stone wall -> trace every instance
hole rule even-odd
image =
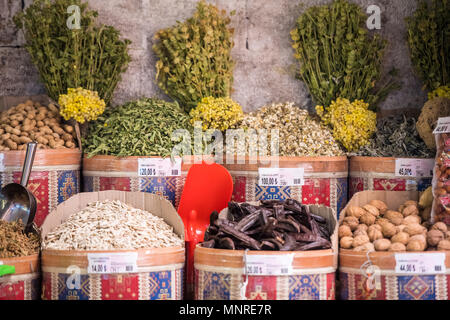
[[[326,3],[331,1],[317,0],[208,0],[226,11],[236,10],[236,15],[231,19],[236,32],[233,56],[236,61],[234,89],[233,97],[249,112],[271,102],[294,101],[300,106],[311,106],[306,86],[294,76],[296,65],[293,55],[289,31],[294,28],[297,17],[309,6]],[[123,36],[133,41],[130,49],[133,60],[116,91],[114,104],[145,96],[153,96],[164,97],[154,81],[156,58],[151,49],[153,42],[153,34],[158,30],[172,25],[178,20],[183,20],[191,16],[195,9],[196,0],[89,0],[90,6],[99,11],[99,21],[114,26],[120,30]],[[389,41],[384,68],[387,73],[394,65],[400,72],[402,89],[390,95],[382,105],[382,109],[420,108],[427,97],[421,89],[422,83],[413,73],[406,41],[405,18],[413,13],[416,7],[416,1],[406,0],[354,0],[365,10],[371,4],[378,5],[382,11],[382,27],[380,31]],[[43,93],[44,89],[36,71],[23,47],[23,36],[14,27],[11,18],[33,0],[0,0],[0,95],[27,95]]]

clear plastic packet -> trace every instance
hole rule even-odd
[[[440,118],[434,132],[436,141],[437,151],[432,185],[433,187],[433,195],[434,197],[432,211],[432,222],[443,222],[450,226],[450,117]]]

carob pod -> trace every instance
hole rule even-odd
[[[239,204],[231,201],[228,206],[228,216],[224,219],[216,212],[211,213],[210,224],[205,233],[205,247],[238,250],[250,249],[255,250],[290,251],[297,251],[327,249],[332,248],[330,239],[331,233],[327,226],[326,219],[320,216],[311,213],[308,207],[291,198],[285,201],[271,200],[261,201],[261,205],[257,206],[247,203]]]

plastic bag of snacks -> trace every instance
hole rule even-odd
[[[450,225],[450,117],[440,118],[436,127],[433,133],[435,134],[437,150],[433,181],[433,194],[434,198],[432,212],[432,220],[436,222],[440,221],[444,222],[448,225]]]

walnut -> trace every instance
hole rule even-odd
[[[370,213],[366,212],[360,219],[360,222],[369,226],[374,224],[376,219],[376,217]]]
[[[365,231],[367,232],[369,227],[365,224],[359,224],[355,231],[356,231],[360,230]]]
[[[399,232],[391,238],[391,241],[394,243],[400,243],[404,245],[406,245],[408,242],[410,238],[409,234],[405,232]]]
[[[355,237],[361,235],[368,236],[368,235],[367,231],[361,229],[357,229],[353,232],[353,236]]]
[[[409,251],[424,251],[425,249],[425,245],[419,240],[412,240],[414,241],[409,241],[406,248],[408,252]]]
[[[403,224],[407,225],[410,224],[420,224],[421,222],[421,218],[419,216],[413,215],[412,215],[405,217],[403,220]]]
[[[444,234],[442,231],[435,229],[433,229],[427,232],[427,238],[428,245],[432,246],[436,246],[438,245],[440,241],[444,240]]]
[[[443,240],[439,242],[438,246],[438,250],[445,251],[450,250],[450,241],[448,240]]]
[[[409,205],[405,207],[402,212],[403,216],[406,217],[412,215],[419,215],[419,210],[417,206],[413,205]]]
[[[408,233],[411,237],[412,236],[423,233],[425,229],[425,228],[419,224],[409,224],[404,228],[404,232]]]
[[[384,202],[380,200],[372,200],[368,203],[371,205],[375,207],[379,210],[380,214],[384,214],[387,210],[388,208],[385,202]]]
[[[392,243],[389,249],[390,252],[402,252],[406,251],[406,247],[405,244],[398,242],[394,243]]]
[[[374,246],[377,252],[378,251],[386,251],[390,248],[391,244],[391,241],[387,239],[379,239],[375,241],[374,242]]]
[[[374,242],[375,240],[382,239],[383,237],[383,235],[381,231],[376,228],[372,228],[371,230],[369,227],[368,234],[369,238],[371,242]]]
[[[376,230],[382,231],[382,226],[378,224],[374,224],[368,227],[368,232],[371,230],[375,229]]]
[[[340,247],[343,249],[349,249],[353,247],[353,241],[354,241],[353,237],[344,237],[340,239]]]
[[[435,230],[439,230],[444,233],[447,233],[448,229],[446,224],[442,222],[438,222],[434,224],[431,229]]]
[[[390,221],[388,219],[384,218],[379,218],[376,220],[376,224],[377,224],[381,226],[386,223],[390,223]]]
[[[348,225],[352,231],[356,230],[356,229],[359,224],[359,222],[357,218],[355,217],[345,217],[343,223],[343,225]]]
[[[358,220],[365,212],[365,210],[360,207],[355,206],[351,206],[347,209],[346,214],[348,216],[356,217]]]
[[[352,232],[349,226],[347,225],[341,225],[338,230],[339,239],[340,238],[346,237],[350,237],[352,236]]]
[[[396,227],[397,229],[397,233],[402,232],[405,230],[403,229],[407,226],[405,224],[401,224],[403,225],[400,225]]]
[[[397,225],[401,225],[403,221],[403,216],[400,212],[389,210],[388,209],[384,216],[384,218],[388,219],[392,224]]]
[[[382,232],[385,238],[390,238],[396,234],[397,233],[397,229],[396,228],[392,223],[388,222],[389,223],[384,223],[382,226]]]
[[[380,214],[379,210],[374,206],[369,204],[366,205],[362,208],[371,214],[376,217],[378,217]]]
[[[353,242],[353,244],[352,244],[354,248],[361,246],[369,242],[370,242],[370,240],[368,236],[364,235],[361,235],[354,237]]]
[[[364,252],[371,251],[375,251],[374,245],[371,243],[369,242],[357,247],[353,249],[353,251],[358,252]]]
[[[415,235],[411,237],[410,236],[409,242],[414,241],[420,241],[425,247],[425,248],[427,247],[427,243],[426,236],[421,234],[417,235]]]
[[[445,238],[446,240],[450,239],[450,231],[447,231],[445,234]]]
[[[404,205],[405,207],[410,206],[414,206],[418,207],[418,201],[410,200],[409,200],[405,202]]]

